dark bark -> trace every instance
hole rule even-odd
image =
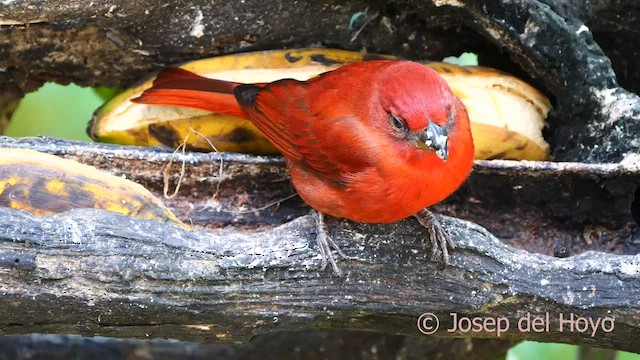
[[[611,62],[617,65],[618,76],[628,85],[637,83],[637,40],[639,7],[634,1],[548,2],[551,7],[538,0],[444,1],[439,0],[371,2],[357,1],[284,1],[266,2],[254,0],[213,6],[208,2],[174,0],[159,6],[146,1],[125,2],[95,1],[89,6],[77,1],[13,2],[4,6],[0,19],[0,67],[6,69],[0,76],[0,89],[18,93],[32,90],[48,79],[65,83],[71,81],[84,85],[128,86],[147,72],[172,63],[233,52],[290,47],[323,46],[391,53],[413,59],[440,59],[447,55],[456,55],[465,50],[478,52],[484,64],[511,71],[533,82],[554,99],[555,109],[549,119],[548,137],[557,161],[616,162],[630,154],[638,154],[640,147],[640,99],[620,86]],[[360,11],[363,15],[349,26],[352,16]],[[595,39],[585,22],[592,25],[598,35]]]
[[[442,270],[426,259],[420,240],[425,232],[412,220],[386,226],[365,225],[330,219],[331,231],[346,252],[362,260],[340,262],[347,275],[341,280],[320,269],[307,207],[297,198],[278,202],[293,192],[281,159],[222,154],[175,156],[187,162],[187,176],[178,197],[166,202],[182,218],[196,224],[192,233],[150,221],[130,219],[104,212],[80,210],[40,219],[14,210],[0,210],[0,286],[6,306],[0,307],[1,334],[44,332],[143,338],[155,336],[209,342],[248,341],[252,336],[262,334],[257,343],[229,356],[288,342],[330,344],[338,354],[340,341],[377,345],[389,354],[437,354],[479,358],[474,349],[484,348],[489,359],[517,339],[557,341],[638,351],[639,256],[640,176],[636,154],[640,148],[640,102],[637,96],[639,80],[638,7],[636,1],[557,1],[471,0],[449,1],[254,1],[219,3],[174,0],[161,5],[146,1],[23,1],[3,3],[0,19],[0,92],[18,94],[33,90],[45,81],[126,87],[146,73],[172,63],[234,52],[290,47],[323,46],[397,54],[411,59],[438,59],[465,51],[477,51],[483,64],[507,70],[530,81],[552,98],[554,105],[547,133],[557,160],[613,163],[626,157],[624,164],[606,165],[496,162],[478,162],[468,183],[436,210],[483,225],[503,242],[530,253],[505,246],[480,227],[461,220],[443,219],[459,245],[449,268]],[[160,195],[163,169],[171,155],[163,151],[34,140],[20,141],[2,139],[0,146],[21,146],[63,155],[133,179]],[[512,329],[496,341],[469,337],[493,337],[492,333],[457,334],[468,338],[425,337],[414,327],[419,315],[430,310],[444,320],[441,329],[451,326],[449,314],[509,317]],[[587,318],[615,317],[615,330],[596,334],[559,331],[558,316],[572,314]],[[550,332],[523,333],[512,328],[525,313],[551,314]],[[342,329],[410,335],[406,337],[334,331]],[[353,14],[362,11],[366,13],[349,27]],[[198,350],[231,352],[229,346]],[[249,212],[273,201],[276,206]],[[224,159],[223,176],[216,176]],[[437,336],[452,336],[442,329]]]
[[[38,360],[97,359],[106,360],[187,359],[192,360],[222,358],[232,360],[241,359],[290,359],[294,360],[337,359],[343,358],[367,360],[384,359],[405,359],[409,360],[430,358],[447,359],[495,359],[497,355],[503,353],[512,343],[504,340],[441,338],[419,338],[348,331],[328,331],[316,330],[305,332],[275,332],[256,337],[250,343],[241,345],[207,345],[190,342],[157,339],[149,341],[126,339],[87,338],[76,336],[41,335],[0,337],[0,359],[15,360]]]
[[[469,335],[461,332],[451,333],[453,312],[461,316],[508,317],[511,331],[501,334],[501,338],[557,341],[639,351],[637,343],[640,289],[638,257],[588,253],[563,260],[519,251],[504,245],[478,226],[449,218],[441,218],[458,244],[451,265],[443,271],[425,258],[425,250],[415,235],[423,230],[408,221],[388,226],[370,226],[339,221],[329,223],[344,252],[360,260],[340,262],[345,278],[337,278],[319,268],[321,262],[313,241],[314,223],[307,216],[268,231],[245,235],[234,232],[192,232],[154,221],[137,220],[101,211],[79,210],[55,216],[36,218],[20,211],[0,209],[2,242],[3,296],[6,305],[0,310],[4,335],[43,332],[125,337],[164,337],[203,342],[248,341],[252,336],[267,332],[315,328],[360,330],[417,336],[416,321],[422,312],[433,312],[442,322],[438,336]],[[608,318],[605,328],[581,333],[560,328],[559,316],[572,317]],[[538,315],[550,314],[549,332],[527,333],[517,330],[518,320],[530,313]],[[473,336],[494,337],[496,333],[486,332]]]
[[[577,160],[591,162],[604,162],[620,160],[629,153],[638,153],[640,128],[640,97],[618,86],[611,62],[582,21],[572,17],[563,17],[549,9],[546,5],[533,1],[499,1],[471,2],[463,8],[468,10],[479,24],[479,30],[483,31],[499,45],[504,46],[514,61],[530,74],[544,82],[544,86],[552,93],[557,106],[549,120],[552,125],[550,140],[553,144],[556,160],[566,161]]]
[[[11,118],[17,107],[19,103],[19,99],[11,96],[0,96],[0,136],[4,133],[8,126]]]
[[[628,45],[637,43],[637,37],[640,32],[640,3],[634,0],[603,0],[588,2],[581,0],[572,0],[554,1],[545,0],[544,2],[560,15],[564,17],[581,19],[593,34],[595,40],[610,59],[617,76],[618,81],[622,87],[636,94],[640,93],[640,47]]]
[[[413,219],[389,225],[366,225],[330,218],[331,233],[346,253],[359,259],[339,263],[346,274],[342,279],[320,269],[321,260],[314,243],[314,223],[297,204],[281,203],[271,222],[291,221],[275,227],[251,218],[219,211],[218,224],[236,224],[231,228],[186,230],[155,221],[135,219],[97,210],[80,209],[54,216],[38,217],[16,210],[0,209],[0,237],[3,297],[8,305],[0,310],[0,325],[5,335],[44,332],[126,337],[164,337],[203,342],[247,341],[254,335],[277,331],[294,331],[314,328],[368,331],[419,336],[415,323],[422,312],[434,312],[442,321],[437,336],[495,337],[495,333],[451,334],[452,314],[508,318],[512,329],[499,339],[557,341],[637,351],[640,284],[640,257],[590,252],[562,259],[515,249],[502,243],[483,228],[466,221],[446,217],[441,220],[457,242],[451,266],[443,270],[430,261],[420,239],[427,234]],[[455,197],[442,209],[497,224],[511,221],[490,219],[508,213],[497,204],[510,207],[522,224],[512,223],[501,230],[522,231],[537,220],[547,229],[529,234],[530,246],[546,244],[552,252],[556,249],[545,241],[555,225],[575,239],[569,252],[590,246],[615,246],[615,252],[622,253],[636,247],[638,232],[628,205],[633,199],[630,186],[639,182],[640,170],[635,166],[612,165],[544,164],[545,168],[513,162],[478,162],[473,180],[466,184],[476,206],[461,208]],[[287,181],[280,159],[224,154],[190,154],[184,157],[192,183],[185,184],[183,198],[168,203],[178,209],[183,202],[193,203],[196,215],[205,203],[211,208],[236,209],[238,198],[245,198],[245,208],[279,194],[281,186],[267,181],[276,178]],[[161,174],[160,166],[169,160],[171,153],[101,145],[79,147],[61,142],[7,140],[4,146],[20,146],[58,153],[154,183]],[[553,218],[575,204],[575,194],[542,188],[528,190],[525,185],[538,177],[565,184],[564,176],[593,192],[594,205],[557,224]],[[582,333],[559,328],[559,315],[616,319],[613,332]],[[528,333],[517,330],[518,319],[529,314],[550,314],[549,332]],[[231,195],[222,187],[218,199],[211,199],[205,189],[214,190],[217,180],[204,174],[217,174],[220,159],[225,161],[221,186],[236,190]],[[617,216],[602,218],[601,230],[588,232],[589,225],[577,229],[577,224],[613,211]],[[497,190],[479,190],[492,181],[505,200],[488,201]],[[595,194],[595,189],[605,187],[610,198]],[[555,195],[555,202],[544,201],[547,192]],[[242,223],[245,229],[259,227],[258,231],[238,231]],[[528,203],[536,193],[541,203]]]

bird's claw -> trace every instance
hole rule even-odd
[[[427,229],[428,233],[428,239],[431,244],[431,260],[436,261],[441,260],[442,266],[443,268],[449,265],[449,250],[454,250],[455,248],[454,244],[451,238],[431,211],[424,209],[415,215],[415,216],[421,225]],[[426,241],[423,238],[423,245]]]
[[[340,248],[336,242],[328,235],[323,214],[319,212],[313,211],[313,215],[316,221],[317,230],[316,233],[316,239],[323,261],[321,269],[324,270],[328,264],[331,264],[333,270],[336,275],[340,277],[343,275],[342,271],[338,265],[332,250],[335,250],[340,258],[350,260],[352,257],[347,256]]]

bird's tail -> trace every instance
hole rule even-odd
[[[151,88],[147,89],[138,97],[130,101],[137,103],[159,105],[181,106],[201,109],[221,114],[247,118],[245,113],[236,101],[233,91],[240,83],[231,82],[207,78],[177,67],[169,67],[160,71]]]

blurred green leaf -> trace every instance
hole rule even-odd
[[[578,358],[578,346],[565,344],[551,343],[544,343],[529,341],[524,341],[514,346],[508,351],[506,359],[509,360],[531,360],[546,359],[553,360],[557,359],[562,360],[572,360]],[[640,360],[640,354],[635,354],[627,352],[618,351],[616,355],[616,360]]]
[[[122,89],[112,88],[103,87],[99,87],[97,88],[93,88],[93,89],[99,97],[101,97],[104,102],[105,102],[109,100],[117,95],[123,91]]]
[[[466,52],[461,54],[461,55],[457,57],[453,56],[447,57],[442,60],[444,62],[462,66],[478,66],[478,56],[474,53]]]
[[[617,354],[616,360],[640,360],[640,354],[638,354],[627,352],[619,351]]]
[[[564,344],[550,343],[542,343],[530,341],[524,341],[513,347],[508,351],[507,360],[517,360],[552,359],[559,359],[568,360],[575,359],[578,353],[577,346]]]
[[[21,101],[13,116],[9,125],[4,135],[15,137],[22,137],[42,135],[78,140],[91,141],[85,132],[87,124],[95,110],[104,103],[106,97],[112,96],[113,92],[118,90],[103,88],[96,90],[92,88],[84,88],[73,84],[64,86],[53,83],[46,83],[37,91],[26,95]],[[97,95],[98,90],[102,95]]]

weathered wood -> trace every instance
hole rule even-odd
[[[26,1],[3,3],[0,18],[0,90],[23,94],[50,80],[91,85],[127,86],[150,70],[179,61],[239,51],[318,45],[400,54],[412,59],[437,59],[466,50],[477,51],[483,63],[511,71],[532,82],[553,98],[555,109],[549,119],[549,136],[557,160],[626,162],[612,165],[493,162],[477,162],[472,177],[458,193],[437,208],[440,212],[480,223],[506,243],[530,252],[508,248],[478,226],[452,218],[444,221],[459,243],[452,266],[442,271],[426,259],[420,240],[425,231],[410,220],[387,226],[361,225],[334,219],[329,222],[339,244],[362,261],[341,262],[347,276],[340,280],[321,270],[306,206],[297,198],[282,200],[293,193],[281,159],[221,154],[177,154],[173,160],[188,162],[182,190],[168,205],[197,228],[192,232],[97,211],[80,210],[42,219],[18,211],[0,210],[0,288],[3,292],[0,320],[3,335],[45,332],[134,337],[163,336],[207,342],[247,341],[252,335],[282,330],[351,329],[403,334],[426,340],[414,327],[421,312],[432,311],[442,319],[441,329],[451,327],[450,313],[510,318],[512,329],[499,339],[532,339],[578,343],[638,351],[638,297],[640,196],[640,174],[638,162],[639,100],[616,83],[634,84],[637,35],[638,5],[628,1],[578,2],[574,1],[444,0],[368,2],[254,1],[212,7],[210,3],[170,1],[161,6],[141,1],[124,2]],[[1,139],[1,146],[20,146],[60,154],[139,181],[159,195],[162,191],[162,170],[172,156],[164,150],[147,150],[51,141]],[[590,333],[559,331],[558,316],[572,314],[586,318],[615,317],[615,330]],[[526,312],[551,315],[550,332],[524,333],[513,328]],[[450,334],[442,329],[437,335],[491,337],[493,333]],[[348,27],[353,14],[361,10],[365,15]],[[174,165],[171,185],[175,185],[178,167]]]
[[[19,210],[1,209],[0,214],[0,263],[3,273],[0,283],[7,306],[0,308],[0,326],[4,335],[44,332],[126,337],[167,337],[204,342],[246,341],[256,334],[316,328],[362,330],[416,336],[422,335],[415,326],[421,313],[432,312],[442,320],[438,336],[494,337],[496,333],[450,333],[453,312],[460,316],[507,317],[512,328],[499,338],[557,341],[639,351],[637,342],[640,288],[640,255],[619,255],[591,252],[560,259],[516,249],[504,244],[482,228],[469,222],[447,217],[441,219],[457,244],[450,266],[443,270],[426,258],[428,253],[421,243],[425,231],[412,219],[389,225],[360,224],[330,218],[331,233],[346,253],[359,259],[340,262],[346,276],[340,278],[320,269],[321,259],[314,242],[315,223],[306,215],[284,224],[248,232],[228,227],[190,231],[154,221],[134,219],[102,211],[81,209],[53,216],[35,217]],[[113,161],[112,169],[132,171],[138,161],[166,162],[172,154],[101,145],[79,147],[62,142],[31,140],[22,141],[8,140],[4,146],[39,147],[98,162]],[[218,154],[190,154],[182,158],[193,165],[227,156],[228,186],[236,179],[241,188],[248,175],[282,174],[273,169],[282,168],[277,159],[241,156]],[[547,165],[566,168],[568,176],[600,179],[638,179],[638,165],[589,165],[578,171],[569,171],[580,164]],[[558,327],[560,315],[570,317],[616,319],[613,331],[584,332]],[[538,333],[518,331],[518,320],[528,314],[550,314],[549,330]],[[480,162],[477,176],[486,177],[493,167],[497,173],[506,171],[492,162]],[[529,180],[525,164],[513,164],[514,177]],[[232,169],[244,161],[248,167],[236,173]],[[593,208],[591,215],[608,212],[606,208]],[[552,169],[534,171],[542,177]],[[218,162],[208,165],[217,174]],[[620,249],[633,245],[633,236]],[[545,233],[531,236],[544,241]],[[537,189],[541,197],[550,189]],[[274,171],[258,170],[260,164]],[[538,203],[535,208],[553,210]]]
[[[0,136],[4,133],[9,124],[11,118],[19,103],[19,99],[11,96],[0,96]]]
[[[580,0],[542,0],[542,2],[549,6],[562,17],[581,19],[592,33],[595,40],[611,61],[619,84],[624,88],[636,94],[640,94],[640,47],[628,45],[637,43],[637,36],[640,31],[640,3],[634,0],[601,0],[592,2]]]
[[[267,360],[288,359],[334,359],[345,358],[367,360],[400,358],[409,360],[430,358],[457,359],[466,359],[470,358],[492,360],[506,351],[512,343],[504,340],[460,338],[419,338],[350,331],[330,331],[317,330],[304,332],[276,332],[262,335],[255,338],[248,344],[236,345],[208,345],[190,342],[157,339],[148,341],[127,339],[89,338],[77,336],[43,335],[37,334],[25,336],[8,336],[0,337],[0,360],[31,360],[35,359],[64,360],[71,358],[112,360],[129,359],[147,359],[170,360],[178,358],[193,360],[220,358],[232,360],[253,359],[258,358]]]
[[[628,254],[640,253],[640,243],[636,224],[640,219],[640,165],[632,161],[622,164],[607,164],[595,165],[572,163],[497,161],[477,161],[469,180],[451,197],[434,208],[440,213],[469,220],[482,225],[506,243],[528,251],[564,257],[591,250]],[[0,146],[27,148],[61,155],[131,179],[142,184],[160,197],[163,197],[163,173],[171,161],[169,189],[171,193],[178,182],[182,161],[186,165],[178,196],[165,202],[181,218],[187,222],[210,228],[232,226],[238,229],[256,229],[281,224],[307,214],[310,209],[295,194],[282,158],[223,153],[200,153],[174,154],[167,148],[122,147],[105,144],[92,144],[62,141],[49,138],[13,139],[0,137]]]
[[[445,331],[453,327],[451,312],[463,316],[508,317],[512,330],[500,335],[507,339],[551,340],[639,351],[637,342],[640,288],[640,257],[587,253],[564,260],[530,254],[502,244],[482,228],[460,220],[441,218],[458,244],[449,268],[442,270],[427,259],[418,234],[423,230],[409,221],[387,226],[373,226],[337,221],[328,222],[343,250],[359,260],[341,262],[345,278],[337,278],[319,268],[321,261],[312,238],[314,223],[307,216],[268,231],[250,234],[189,231],[153,221],[137,220],[97,210],[77,210],[60,215],[36,218],[21,211],[0,209],[2,288],[5,305],[0,311],[3,335],[44,332],[125,337],[165,337],[205,342],[245,341],[263,332],[315,328],[363,330],[417,336],[416,322],[421,313],[432,312],[441,319],[440,336],[465,335]],[[611,319],[606,328],[582,333],[559,328],[559,316]],[[550,314],[550,332],[526,333],[517,330],[518,319],[530,313],[538,315]],[[485,331],[472,336],[492,337],[496,335]]]

